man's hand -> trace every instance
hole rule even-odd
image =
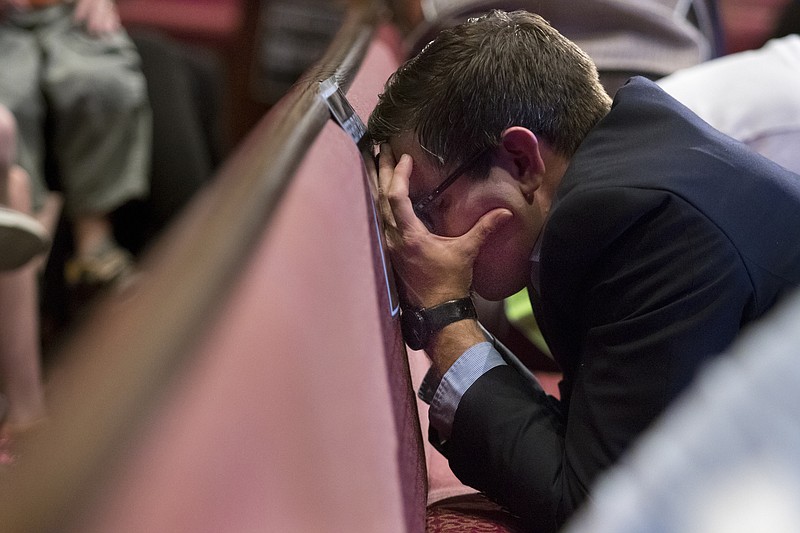
[[[94,37],[100,37],[118,31],[121,26],[117,8],[113,0],[77,0],[73,18],[76,23],[84,25],[87,32]]]
[[[400,282],[399,288],[407,304],[423,307],[429,307],[449,300],[468,296],[471,290],[474,262],[486,238],[511,215],[506,209],[496,209],[484,214],[470,230],[458,237],[443,237],[431,233],[415,215],[409,195],[409,180],[413,166],[412,158],[405,153],[398,162],[387,143],[381,147],[379,163],[379,178],[380,206],[387,244],[394,268]]]

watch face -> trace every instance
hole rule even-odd
[[[416,310],[410,309],[402,311],[401,320],[401,329],[404,340],[408,346],[414,350],[418,350],[424,347],[426,340],[425,326],[424,319],[420,312]]]

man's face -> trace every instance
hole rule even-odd
[[[438,235],[446,237],[458,237],[469,231],[483,215],[497,208],[507,208],[513,215],[512,219],[488,236],[474,264],[473,277],[473,287],[484,298],[498,300],[517,292],[527,284],[530,270],[529,259],[541,225],[531,213],[531,207],[525,200],[516,181],[502,168],[493,164],[487,178],[478,180],[470,175],[455,176],[455,181],[425,208],[425,213],[429,221],[429,230]],[[404,134],[390,141],[392,151],[398,159],[403,154],[409,154],[414,161],[409,183],[409,195],[413,205],[426,197],[449,176],[453,169],[453,165],[446,165],[442,170],[435,162],[434,156],[424,150],[411,134]]]

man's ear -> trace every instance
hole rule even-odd
[[[532,195],[541,185],[545,168],[539,141],[535,134],[526,128],[515,126],[504,130],[501,136],[501,141],[498,151],[498,156],[500,163],[511,176],[519,182],[522,192],[527,197]]]

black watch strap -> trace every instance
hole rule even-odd
[[[477,313],[470,297],[452,300],[427,308],[404,308],[401,319],[401,326],[404,339],[410,348],[417,350],[424,348],[434,334],[449,324],[466,319],[477,319]]]

